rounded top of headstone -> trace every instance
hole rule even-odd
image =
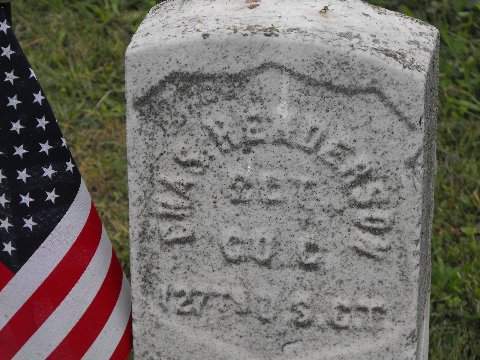
[[[198,39],[213,41],[223,39],[227,36],[247,36],[261,38],[269,38],[273,41],[310,41],[327,47],[338,48],[347,47],[369,53],[413,71],[423,72],[427,67],[438,40],[438,32],[433,26],[416,19],[356,0],[308,0],[297,2],[286,0],[193,0],[189,1],[173,0],[163,2],[152,8],[135,35],[127,51],[127,55],[145,47],[150,47],[159,44],[163,46]]]

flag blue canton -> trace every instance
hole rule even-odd
[[[81,178],[49,104],[34,72],[23,53],[12,31],[5,14],[0,19],[0,262],[13,272],[17,272],[40,246],[66,213],[79,189]]]

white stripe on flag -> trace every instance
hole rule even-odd
[[[112,247],[105,230],[106,229],[102,229],[102,238],[96,251],[85,271],[81,277],[63,301],[57,308],[35,333],[25,344],[13,359],[17,360],[44,359],[57,347],[82,316],[98,292],[105,278],[109,268],[112,255]]]
[[[112,355],[120,341],[123,335],[129,320],[131,311],[130,286],[128,280],[123,276],[121,292],[120,293],[116,304],[105,326],[102,331],[96,339],[82,359],[83,360],[88,360],[109,359]]]
[[[82,230],[85,224],[91,209],[91,198],[82,179],[79,190],[72,204],[63,218],[38,249],[9,282],[0,293],[0,330],[4,327],[11,318],[22,306],[45,280],[62,259],[73,244]]]

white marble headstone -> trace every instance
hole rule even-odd
[[[354,0],[246,0],[177,0],[153,8],[133,38],[126,55],[131,246],[135,358],[140,359],[185,360],[301,360],[387,360],[427,359],[432,185],[434,174],[438,32],[428,24]]]

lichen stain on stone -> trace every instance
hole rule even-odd
[[[249,25],[242,27],[234,26],[230,26],[226,28],[232,31],[233,35],[239,33],[244,36],[262,34],[268,37],[278,37],[280,33],[280,29],[273,24],[269,26],[259,25]]]
[[[378,14],[383,16],[392,15],[392,14],[406,20],[414,22],[420,25],[427,26],[431,28],[433,26],[428,23],[420,19],[411,17],[402,13],[394,12],[388,10],[379,6],[368,3],[365,2],[365,4]]]
[[[260,1],[262,0],[246,0],[245,2],[247,3],[247,7],[250,9],[254,9],[260,6]]]
[[[416,63],[415,59],[412,57],[408,58],[407,54],[404,52],[399,50],[395,51],[390,49],[382,48],[375,48],[375,46],[372,50],[381,54],[394,60],[401,65],[404,69],[413,70],[420,72],[424,72],[425,71],[424,67]]]
[[[328,12],[330,10],[328,5],[325,6],[318,12],[322,15],[326,15]]]
[[[352,32],[340,32],[336,34],[340,37],[342,37],[349,40],[358,39],[360,40],[361,38],[360,34],[358,34],[358,33],[354,35]]]

